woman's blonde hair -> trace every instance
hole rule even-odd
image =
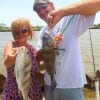
[[[15,20],[14,20],[11,25],[12,33],[12,34],[15,39],[15,34],[17,34],[22,30],[20,29],[24,26],[27,27],[29,35],[29,39],[32,39],[32,35],[33,31],[32,29],[32,25],[31,25],[29,20],[25,18],[19,18]]]

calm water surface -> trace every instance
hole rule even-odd
[[[94,72],[94,68],[92,55],[91,48],[91,43],[90,39],[89,30],[84,33],[86,34],[83,34],[80,38],[80,43],[82,51],[82,55],[85,68],[86,73],[90,74]],[[100,71],[100,29],[91,29],[90,31],[92,38],[93,54],[95,55],[93,55],[94,57],[95,67],[96,71],[98,68]],[[5,67],[3,63],[3,53],[5,44],[9,41],[13,40],[11,32],[0,32],[0,73],[4,74],[5,76],[6,74]],[[32,44],[36,46],[37,46],[38,42],[38,38],[35,34],[34,36],[34,39],[31,41],[29,42]],[[38,32],[34,32],[37,34],[38,34]]]

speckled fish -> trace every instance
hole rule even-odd
[[[45,33],[42,39],[43,47],[42,48],[43,52],[44,66],[45,66],[47,71],[51,78],[51,82],[52,92],[54,90],[57,84],[56,83],[54,75],[55,73],[55,66],[54,68],[55,62],[55,58],[57,53],[57,49],[54,47],[50,45],[53,44],[54,44],[54,40],[53,39],[50,35],[50,33],[46,32]]]
[[[18,51],[15,63],[15,71],[14,69],[15,73],[16,79],[18,86],[19,91],[22,95],[24,100],[30,100],[28,96],[28,92],[29,86],[30,80],[29,82],[30,78],[29,80],[30,77],[31,63],[30,57],[28,51],[28,49],[24,47],[22,48],[24,49],[18,49]]]

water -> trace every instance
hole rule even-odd
[[[94,68],[92,55],[91,48],[91,43],[90,39],[89,30],[85,32],[80,38],[80,42],[82,51],[82,55],[85,69],[85,72],[90,75],[92,75],[93,72],[94,74]],[[100,29],[91,29],[90,31],[92,38],[93,53],[95,66],[95,70],[98,70],[96,69],[100,70]],[[6,72],[5,67],[3,63],[3,56],[4,48],[5,44],[9,41],[12,41],[13,39],[11,33],[12,32],[0,32],[0,72],[1,74],[6,75]],[[95,92],[96,91],[91,91],[86,89],[84,90],[85,92],[85,100],[96,100],[95,97],[96,97]],[[39,33],[38,32],[34,32],[36,33],[34,36],[33,40],[29,42],[32,43],[30,44],[37,46],[38,42],[38,37],[35,35]]]
[[[91,29],[89,33],[89,30],[86,32],[85,31],[85,35],[84,33],[80,38],[81,39],[80,44],[81,42],[82,55],[85,68],[85,72],[90,75],[92,74],[90,73],[94,73],[94,69],[96,72],[96,70],[100,70],[100,29]],[[88,34],[91,33],[91,41],[90,39],[90,35]],[[94,56],[94,65],[93,62],[93,58]],[[92,51],[93,49],[93,57],[92,55]],[[92,49],[91,47],[91,42],[92,44]]]

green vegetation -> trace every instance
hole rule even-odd
[[[33,30],[38,31],[40,31],[41,30],[43,26],[35,26],[34,25]]]
[[[1,23],[0,24],[0,32],[11,31],[11,27],[7,27],[5,24]],[[40,31],[43,26],[32,26],[33,30],[36,31]]]
[[[93,25],[95,26],[91,28],[97,29],[100,29],[100,24],[96,24],[98,25]]]
[[[11,31],[11,28],[6,26],[5,24],[1,23],[0,24],[0,32],[7,31]],[[43,26],[32,26],[34,31],[40,31]],[[98,25],[94,25],[89,29],[100,29],[100,24],[96,24]]]
[[[0,32],[3,31],[10,31],[12,29],[8,28],[10,27],[0,26]]]

